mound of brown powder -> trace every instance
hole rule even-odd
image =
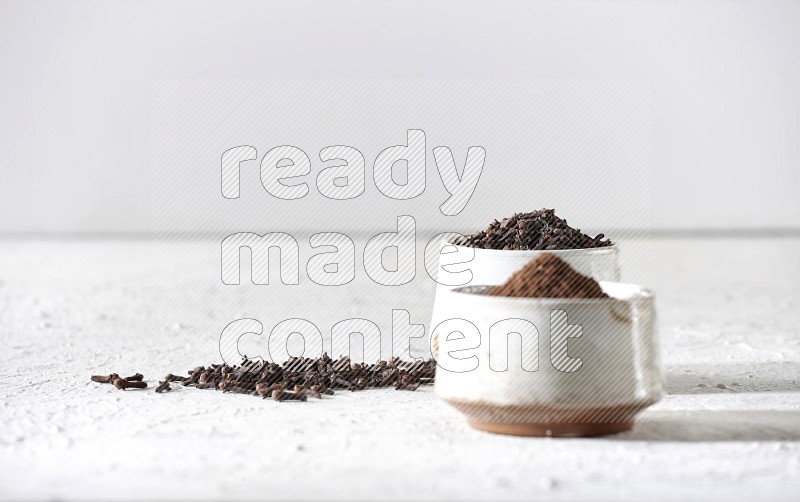
[[[551,253],[545,253],[526,264],[523,268],[516,272],[503,284],[489,289],[486,294],[492,296],[527,297],[532,298],[608,298],[596,281],[590,277],[584,276],[577,272],[567,263]]]

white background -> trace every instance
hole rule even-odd
[[[166,79],[153,84],[151,152],[151,223],[154,231],[227,235],[238,230],[263,232],[396,230],[398,215],[415,217],[415,229],[473,232],[495,218],[526,209],[554,206],[570,223],[594,235],[603,231],[617,240],[621,229],[647,228],[650,216],[649,121],[649,87],[646,80],[602,79],[324,79],[233,80]],[[396,144],[406,145],[409,127],[425,132],[425,188],[402,200],[384,195],[376,187],[374,162],[380,152]],[[440,145],[450,149],[458,169],[463,169],[468,148],[479,145],[487,153],[480,177],[466,204],[446,217],[439,207],[449,198],[431,150]],[[344,201],[326,197],[316,175],[341,161],[321,162],[321,150],[332,145],[350,145],[364,156],[364,193]],[[258,168],[269,150],[279,145],[294,145],[308,156],[311,174],[293,177],[281,183],[306,185],[306,195],[286,201],[265,190]],[[229,200],[221,195],[220,156],[234,145],[250,145],[257,150],[256,158],[238,164],[240,196]],[[409,177],[405,161],[395,163],[392,177],[402,184]],[[267,181],[274,168],[269,161],[262,165]],[[347,184],[359,187],[354,172]],[[212,247],[215,262],[219,250]]]
[[[435,2],[136,2],[78,1],[55,2],[3,1],[0,5],[0,166],[0,232],[138,232],[150,229],[150,89],[154,78],[437,78],[624,77],[649,79],[651,87],[651,226],[657,229],[797,228],[800,222],[796,192],[800,178],[800,45],[800,2],[753,2]],[[490,166],[513,174],[520,166]],[[481,184],[478,189],[491,192],[502,187]],[[313,222],[300,219],[297,227],[311,227]]]
[[[800,237],[797,195],[800,163],[800,2],[757,1],[747,2],[394,2],[88,1],[48,2],[0,0],[0,441],[0,499],[313,499],[320,498],[582,500],[796,500],[800,489],[800,282],[800,238],[708,238],[708,230],[750,236],[764,226]],[[301,271],[301,286],[224,286],[219,279],[219,240],[75,239],[73,233],[105,234],[168,229],[171,215],[151,194],[151,154],[172,144],[151,122],[197,127],[197,136],[181,131],[181,145],[196,145],[179,172],[196,165],[214,196],[196,220],[212,224],[218,198],[219,155],[223,147],[252,142],[262,156],[275,137],[245,138],[259,118],[206,125],[219,102],[168,100],[155,111],[150,101],[153,81],[232,78],[268,79],[368,78],[387,86],[395,79],[461,79],[622,78],[648,80],[650,110],[591,114],[592,131],[607,134],[608,179],[602,179],[589,161],[570,177],[615,194],[614,203],[598,204],[562,189],[537,192],[525,206],[503,195],[512,179],[515,198],[542,185],[532,174],[543,166],[523,162],[528,144],[497,162],[498,139],[487,145],[487,164],[475,198],[457,221],[464,224],[552,203],[574,224],[589,223],[609,232],[620,223],[683,233],[642,240],[643,232],[620,233],[623,278],[655,290],[667,396],[639,416],[632,432],[596,439],[517,438],[477,432],[427,386],[414,393],[375,389],[297,405],[177,386],[168,395],[151,392],[161,375],[219,361],[219,333],[233,318],[258,318],[267,330],[288,317],[309,318],[327,335],[338,320],[360,317],[376,322],[387,336],[393,308],[407,309],[414,323],[430,323],[435,286],[419,265],[417,279],[402,287],[379,287],[358,266],[356,280],[335,290],[311,283]],[[344,138],[373,159],[378,146],[400,142],[403,127],[423,126],[432,144],[451,145],[458,160],[481,128],[465,119],[459,131],[446,130],[440,113],[410,125],[414,110],[405,107],[394,117],[373,117],[363,130],[328,113],[313,128],[271,116],[263,121],[317,158],[319,148]],[[388,218],[410,211],[431,226],[443,191],[433,171],[423,207],[407,201],[372,209],[368,201],[384,202],[369,179],[364,199],[342,211],[363,210],[380,231],[389,231]],[[226,230],[291,230],[346,231],[345,222],[313,220],[331,206],[309,195],[307,212],[254,219],[252,229],[216,222]],[[628,128],[615,135],[604,124],[635,123],[648,116],[649,167],[625,195],[614,182],[639,163],[612,163],[639,149]],[[125,393],[89,381],[88,375],[143,372],[151,389]],[[550,151],[549,181],[558,162],[603,149],[578,140],[588,150]],[[520,113],[506,100],[489,110],[494,136],[505,129],[497,120]],[[534,115],[531,129],[513,130],[516,143],[529,131],[570,121],[557,113],[552,121]],[[559,110],[549,101],[524,101],[524,110]],[[250,336],[241,350],[262,349],[264,337]],[[596,110],[626,110],[600,98]],[[380,101],[361,99],[361,116]],[[259,190],[249,183],[242,188],[243,199]],[[277,105],[264,99],[257,113]],[[312,250],[301,238],[301,254]],[[632,93],[614,95],[628,103]]]

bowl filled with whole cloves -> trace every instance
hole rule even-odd
[[[518,213],[499,221],[495,220],[484,230],[464,236],[456,236],[443,240],[440,245],[440,264],[452,269],[465,269],[443,278],[441,268],[437,279],[439,290],[471,285],[499,285],[527,263],[544,253],[553,254],[566,262],[581,274],[589,276],[599,281],[619,281],[621,277],[619,262],[619,248],[603,234],[591,237],[580,230],[569,226],[566,220],[558,217],[553,209],[542,209],[526,213]]]

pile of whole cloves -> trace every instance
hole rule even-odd
[[[188,371],[188,376],[168,374],[155,389],[158,394],[171,390],[170,383],[177,382],[186,387],[192,386],[201,389],[212,389],[230,393],[250,394],[279,401],[305,401],[310,397],[320,399],[324,395],[333,395],[336,389],[355,391],[370,388],[393,387],[397,390],[416,391],[419,385],[433,384],[436,364],[434,360],[409,362],[397,357],[372,364],[351,362],[349,356],[333,360],[325,353],[321,358],[303,358],[293,357],[281,365],[261,360],[252,360],[245,357],[240,365],[214,364],[207,367],[200,366]],[[92,377],[92,381],[111,381],[105,379],[116,375],[107,377]]]
[[[494,220],[487,229],[466,236],[455,241],[456,244],[477,248],[504,250],[548,250],[581,249],[613,246],[612,242],[601,233],[594,237],[584,234],[581,230],[569,226],[566,220],[556,216],[554,209],[542,209],[526,213],[517,213],[512,216],[501,221]]]
[[[189,371],[187,377],[167,375],[164,382],[179,381],[182,385],[205,389],[212,389],[235,393],[250,394],[279,401],[305,401],[308,397],[321,398],[322,394],[333,395],[336,388],[354,391],[370,388],[394,386],[398,390],[416,390],[420,385],[432,383],[435,371],[435,361],[405,362],[396,357],[390,360],[383,360],[374,364],[352,363],[349,356],[334,360],[326,354],[319,358],[303,358],[293,357],[281,365],[261,360],[251,360],[245,357],[240,365],[214,364],[208,367],[201,366]]]

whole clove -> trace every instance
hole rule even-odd
[[[305,395],[316,398],[317,399],[322,399],[322,394],[319,392],[315,390],[311,389],[306,389],[302,391]]]
[[[335,393],[333,389],[329,389],[323,386],[319,385],[312,385],[310,388],[311,391],[317,392],[321,394],[330,395],[334,395],[334,392]]]
[[[160,384],[155,388],[155,392],[158,393],[167,392],[171,391],[171,388],[169,379],[165,379],[164,381],[158,383]]]
[[[99,383],[112,383],[115,379],[120,377],[115,373],[107,375],[95,375],[91,376],[91,381]]]
[[[277,389],[272,391],[272,399],[276,401],[306,401],[308,397],[304,394],[284,391]]]
[[[405,384],[398,382],[395,386],[396,391],[397,390],[401,390],[416,391],[419,387],[420,386],[420,382],[412,383],[414,384]]]
[[[112,383],[119,390],[125,390],[129,388],[134,388],[141,389],[148,387],[146,382],[136,380],[130,381],[123,378],[115,378]]]

